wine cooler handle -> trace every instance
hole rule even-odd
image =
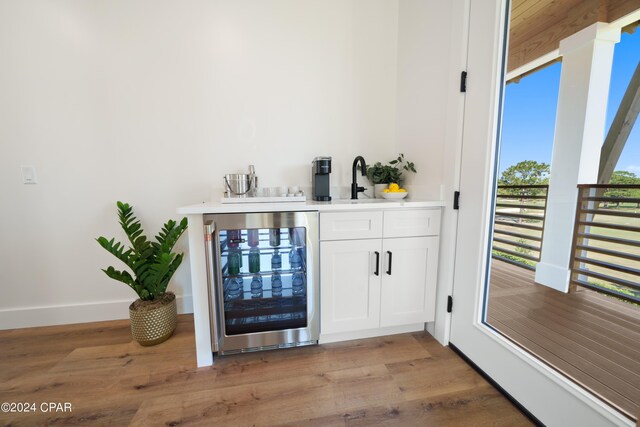
[[[210,312],[210,327],[212,350],[214,352],[219,352],[219,327],[220,327],[218,315],[217,300],[216,295],[217,289],[220,285],[218,278],[218,257],[219,255],[215,237],[215,224],[212,220],[204,224],[205,242],[205,253],[207,277],[207,287],[209,296]]]
[[[379,276],[380,257],[380,253],[377,251],[375,251],[376,259],[376,263],[375,261],[376,266],[375,270],[374,275]]]
[[[391,251],[387,251],[388,257],[388,269],[386,273],[389,275],[393,274],[392,273],[392,253]]]

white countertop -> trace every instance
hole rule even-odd
[[[184,215],[195,214],[224,213],[267,212],[288,211],[337,211],[360,210],[390,209],[407,208],[439,208],[445,206],[444,201],[434,200],[402,200],[370,199],[364,198],[356,200],[342,199],[326,202],[311,201],[301,202],[248,203],[231,204],[233,203],[208,202],[186,206],[178,208],[177,212]]]

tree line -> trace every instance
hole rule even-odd
[[[549,185],[550,168],[549,164],[530,160],[525,160],[509,167],[503,171],[498,181],[498,185],[503,186],[516,186]],[[640,178],[630,171],[619,170],[613,172],[609,185],[636,185],[640,186]],[[640,189],[626,189],[614,188],[605,190],[605,197],[626,198],[640,198]],[[506,188],[500,190],[500,194],[517,195],[537,195],[542,193],[543,189],[527,188]],[[612,203],[617,207],[620,203]],[[636,207],[640,207],[640,203],[636,203]]]

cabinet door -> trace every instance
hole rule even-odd
[[[328,241],[320,243],[321,269],[320,287],[321,299],[321,334],[354,331],[375,328],[379,328],[380,312],[380,286],[382,274],[382,266],[381,239],[364,240]],[[376,251],[380,253],[379,275],[375,276],[376,268]]]
[[[420,237],[384,239],[383,250],[383,273],[381,297],[381,327],[434,321],[438,254],[438,236],[432,237]]]

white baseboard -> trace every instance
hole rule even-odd
[[[319,340],[319,344],[323,344],[351,340],[368,338],[389,335],[412,332],[425,331],[425,323],[418,323],[407,325],[378,328],[359,331],[344,332],[342,333],[320,334]]]
[[[79,323],[124,319],[129,319],[128,307],[133,300],[122,300],[99,303],[82,304],[6,309],[0,310],[0,330]],[[176,296],[178,314],[193,313],[192,295]]]

